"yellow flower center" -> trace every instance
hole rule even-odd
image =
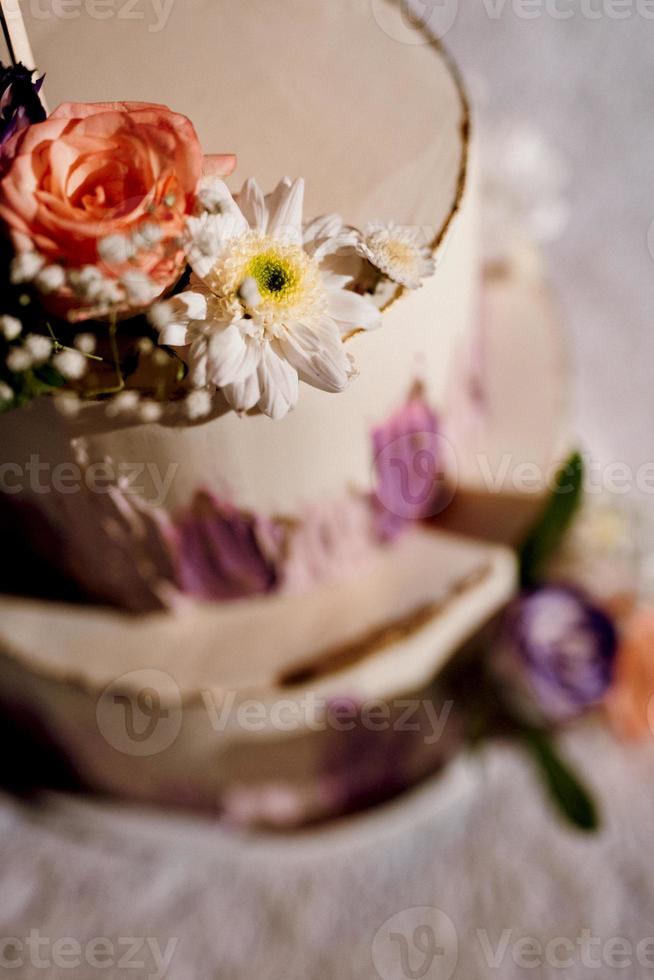
[[[326,293],[318,264],[304,250],[300,245],[284,243],[255,231],[251,231],[231,243],[214,267],[209,283],[216,298],[232,316],[244,311],[251,318],[252,330],[265,335],[276,335],[291,322],[319,316],[326,310]],[[257,305],[247,305],[241,291],[246,280],[254,280],[261,300]]]
[[[246,275],[254,279],[261,295],[262,299],[269,299],[277,303],[287,302],[297,291],[300,281],[300,271],[290,258],[278,251],[271,250],[254,255],[246,267]]]

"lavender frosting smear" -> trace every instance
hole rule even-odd
[[[105,603],[135,613],[173,607],[184,594],[208,601],[224,601],[281,590],[300,592],[318,583],[354,575],[379,544],[395,540],[412,522],[430,515],[439,479],[438,420],[419,392],[415,390],[398,412],[371,433],[376,485],[372,494],[350,492],[341,499],[313,502],[293,521],[246,513],[229,501],[217,497],[207,488],[199,488],[187,510],[171,515],[148,504],[119,484],[102,495],[83,490],[73,496],[54,493],[42,497],[0,495],[0,527],[12,528],[12,553],[20,555],[26,573],[19,582],[0,581],[1,589]],[[36,591],[32,584],[40,577],[42,583]]]
[[[272,555],[267,555],[266,542],[274,543],[275,531],[271,523],[255,516],[244,514],[230,504],[219,500],[207,490],[197,493],[188,512],[175,521],[171,531],[176,559],[177,582],[182,592],[200,598],[210,600],[224,600],[274,591],[278,581],[278,573]]]

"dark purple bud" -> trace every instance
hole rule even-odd
[[[32,124],[45,120],[46,113],[39,95],[43,82],[43,77],[34,79],[36,72],[28,69],[24,65],[6,66],[0,62],[0,169],[2,165],[2,159],[6,157],[6,147],[13,139]]]

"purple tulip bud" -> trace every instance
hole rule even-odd
[[[610,619],[577,589],[563,585],[547,585],[523,596],[512,607],[508,616],[506,649],[509,654],[503,666],[505,675],[509,666],[514,681],[516,667],[520,673],[521,686],[527,688],[545,717],[552,721],[563,721],[573,717],[585,709],[600,702],[612,680],[617,641],[616,631]]]

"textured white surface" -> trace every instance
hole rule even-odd
[[[204,821],[143,815],[115,808],[52,802],[46,811],[31,813],[2,800],[2,879],[1,936],[27,937],[31,928],[52,939],[71,936],[83,945],[95,936],[155,938],[164,949],[170,939],[178,940],[167,977],[172,980],[254,977],[293,980],[376,980],[372,951],[384,959],[390,948],[373,940],[382,923],[404,910],[427,906],[444,912],[455,926],[457,948],[446,942],[447,960],[436,959],[428,980],[443,980],[451,975],[440,965],[456,954],[455,980],[515,979],[525,975],[544,980],[619,975],[616,970],[583,967],[579,945],[569,970],[545,963],[539,971],[518,969],[512,959],[519,940],[532,936],[545,943],[558,936],[574,941],[586,931],[604,941],[620,936],[635,944],[653,934],[654,860],[649,845],[654,757],[649,750],[622,751],[603,730],[589,723],[569,738],[566,746],[604,802],[605,832],[589,839],[563,828],[543,798],[527,763],[514,751],[497,747],[471,765],[472,783],[461,770],[452,781],[452,803],[443,805],[437,785],[428,786],[397,804],[312,839],[241,841]],[[89,980],[97,972],[88,968],[44,971],[25,967],[12,973],[22,978],[51,977]],[[483,938],[495,950],[505,929],[513,930],[499,969],[492,969],[485,959]],[[98,974],[112,977],[148,976],[155,968],[147,955],[145,970],[107,970]],[[637,967],[619,972],[633,980],[651,975],[651,969]],[[403,971],[384,974],[402,980]]]
[[[513,928],[512,938],[568,936],[574,941],[586,929],[603,940],[621,936],[635,943],[654,934],[654,857],[651,846],[654,750],[618,747],[604,731],[584,726],[570,736],[567,747],[605,803],[605,828],[599,837],[587,840],[559,827],[517,750],[490,749],[481,782],[451,818],[407,802],[404,819],[381,838],[366,833],[320,854],[287,846],[277,854],[234,845],[217,832],[212,845],[190,846],[200,832],[196,819],[176,824],[177,841],[146,834],[135,839],[117,818],[115,834],[92,823],[59,816],[55,807],[33,815],[3,799],[0,811],[0,935],[25,936],[32,927],[51,937],[134,936],[181,937],[168,977],[174,980],[238,980],[253,977],[263,980],[375,980],[371,951],[374,934],[385,919],[410,906],[436,906],[451,916],[459,937],[459,959],[454,980],[533,977],[543,980],[620,976],[635,980],[653,975],[651,969],[634,965],[625,970],[584,968],[578,955],[572,967],[519,970],[508,953],[500,969],[487,967],[476,930],[486,928],[495,947],[504,928]],[[489,19],[484,3],[463,3],[448,40],[467,74],[488,78],[488,116],[526,116],[543,127],[572,162],[572,222],[566,238],[551,248],[552,269],[572,333],[578,370],[577,403],[579,429],[605,457],[638,465],[650,453],[653,406],[651,325],[653,269],[646,236],[654,208],[651,195],[654,147],[651,124],[654,23],[638,18],[518,19],[508,1],[499,20]],[[12,970],[14,977],[145,977],[149,971],[88,969]],[[443,980],[447,972],[424,975]]]

